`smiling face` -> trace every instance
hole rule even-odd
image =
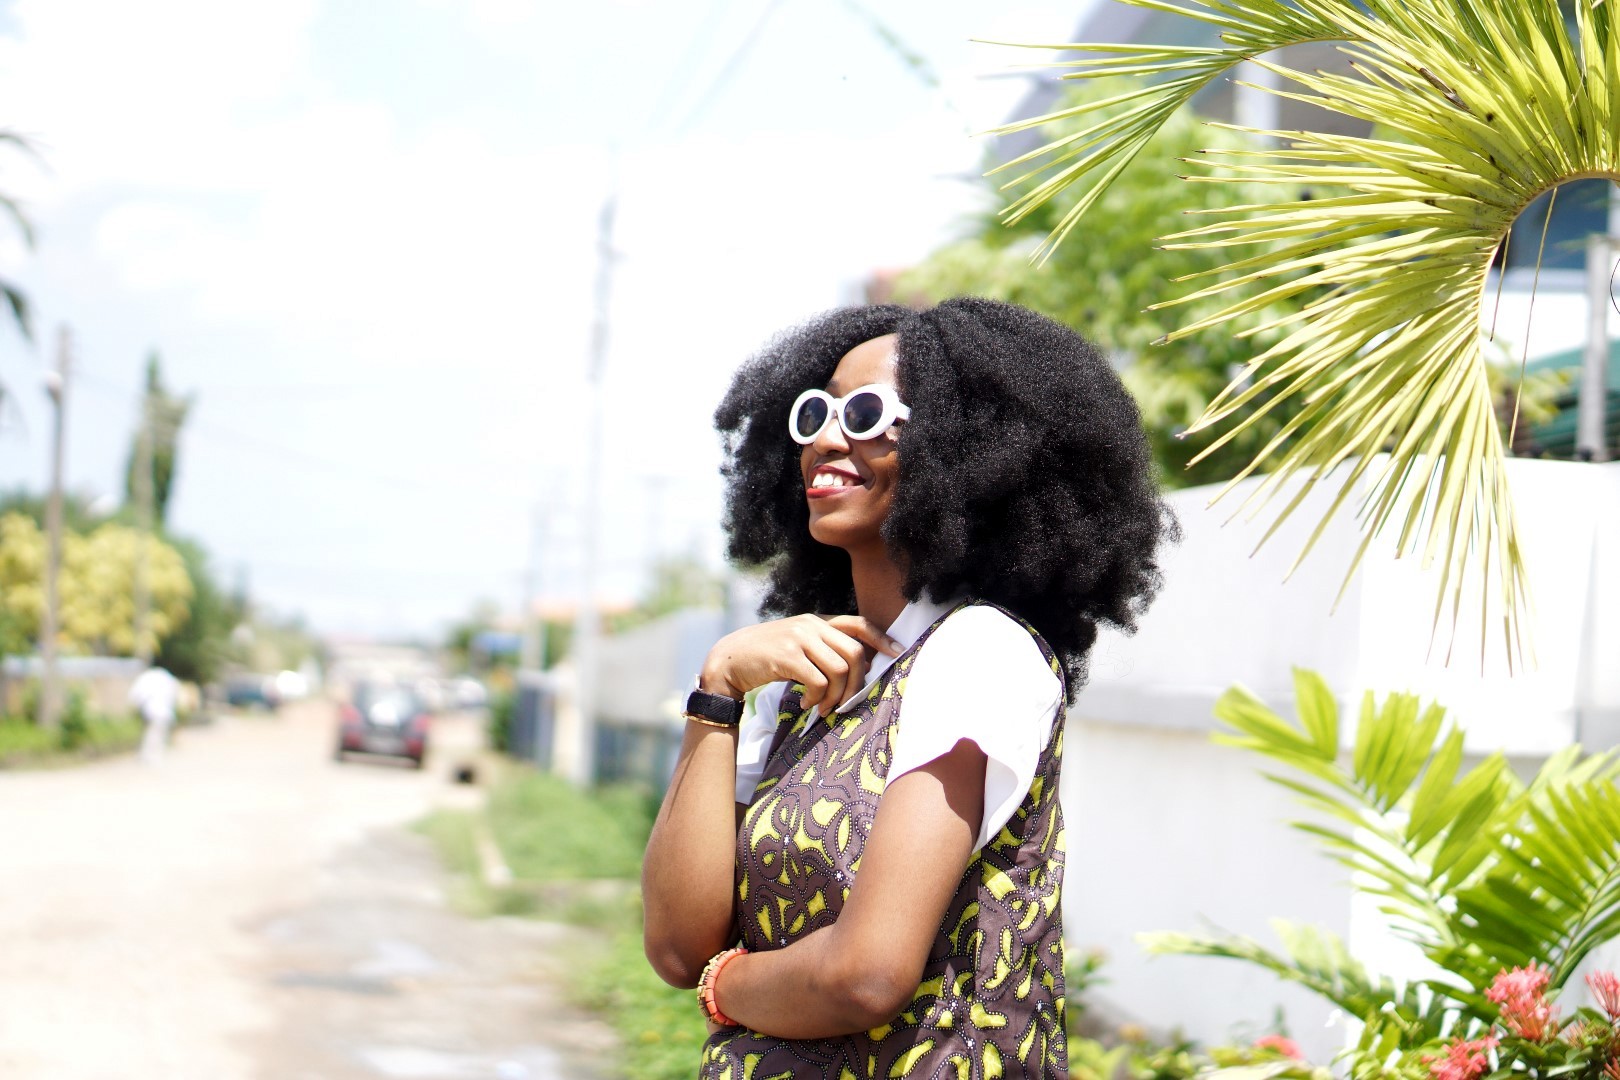
[[[901,423],[873,439],[851,440],[836,420],[828,423],[812,443],[802,448],[800,462],[809,510],[809,533],[819,542],[853,552],[883,548],[880,531],[892,505],[898,474],[898,439]],[[896,335],[887,335],[861,343],[844,355],[824,389],[836,399],[857,388],[872,384],[895,385]]]

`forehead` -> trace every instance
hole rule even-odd
[[[861,386],[878,383],[894,385],[897,335],[890,334],[863,342],[852,349],[841,358],[826,387],[829,392],[840,395]]]

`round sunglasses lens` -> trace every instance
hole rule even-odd
[[[793,420],[794,429],[801,438],[812,438],[819,432],[826,422],[829,408],[827,401],[818,398],[811,398],[801,404]]]
[[[884,402],[878,394],[871,392],[864,392],[855,395],[848,400],[843,409],[842,420],[849,435],[860,436],[873,433],[882,419],[884,412]]]

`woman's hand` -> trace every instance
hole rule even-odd
[[[900,655],[900,646],[872,621],[855,615],[831,616],[801,615],[742,628],[719,640],[707,656],[700,679],[703,690],[739,698],[759,686],[778,681],[804,684],[803,703],[827,715],[863,684],[871,657],[880,652],[892,657]]]

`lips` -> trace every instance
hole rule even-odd
[[[812,471],[806,490],[807,498],[818,498],[832,496],[861,488],[865,485],[859,474],[846,467],[831,465],[821,465]]]

